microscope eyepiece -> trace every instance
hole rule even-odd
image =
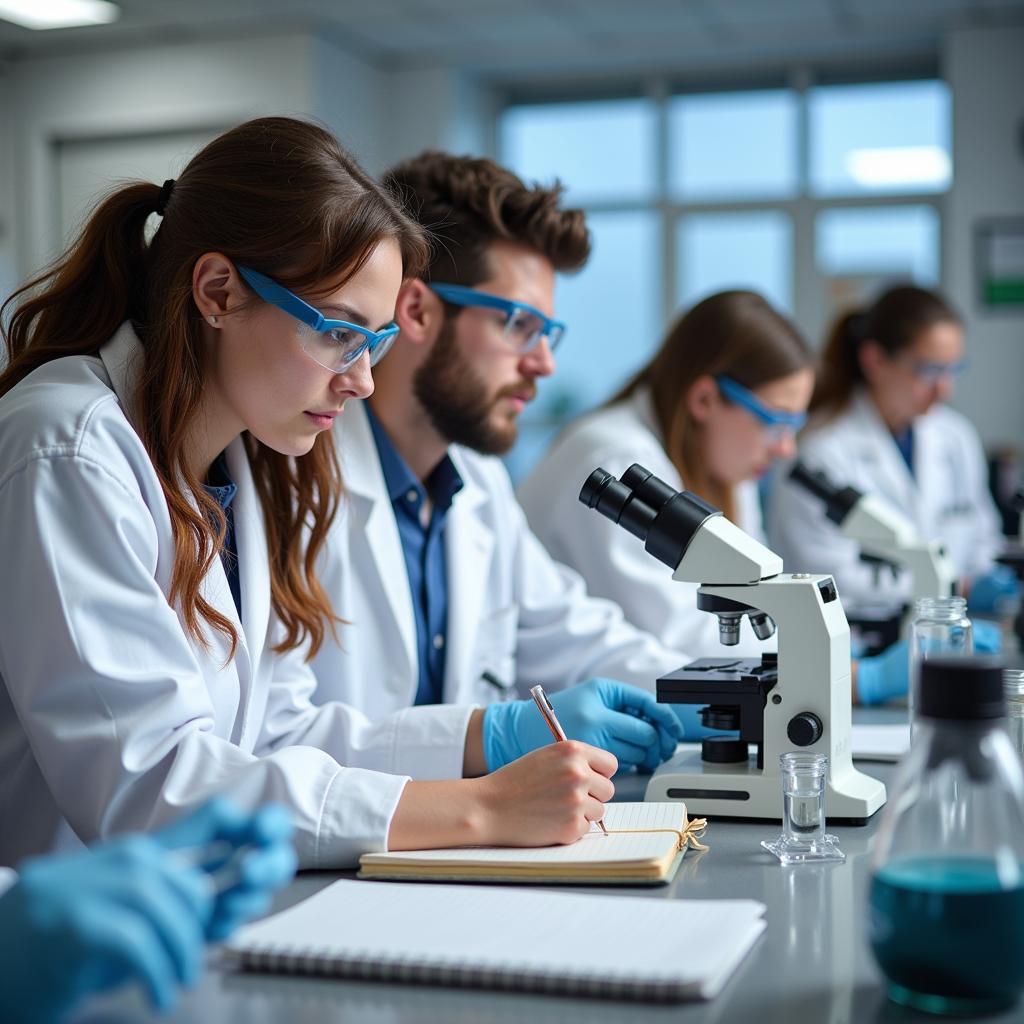
[[[835,485],[824,472],[812,469],[798,460],[790,471],[789,478],[823,502],[826,507],[826,516],[839,526],[850,512],[863,496],[859,490],[851,487],[840,487]]]
[[[595,469],[583,484],[579,497],[581,502],[627,530],[644,542],[647,551],[673,569],[678,565],[692,538],[709,517],[722,514],[716,509],[688,491],[676,491],[642,466],[633,463],[618,480],[601,468]]]

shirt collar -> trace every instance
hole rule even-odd
[[[439,512],[447,510],[456,494],[462,489],[464,483],[448,453],[428,477],[426,489],[401,457],[390,438],[367,403],[365,409],[377,449],[389,497],[393,503],[405,499],[410,491],[415,491],[422,499],[428,491],[434,506]]]
[[[219,503],[222,509],[227,510],[231,504],[237,492],[237,486],[231,477],[227,466],[226,449],[215,459],[208,472],[204,488],[210,496]]]

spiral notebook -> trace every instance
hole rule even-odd
[[[701,822],[689,822],[682,802],[625,802],[607,804],[604,819],[608,835],[595,828],[574,844],[540,848],[476,847],[367,854],[360,858],[360,878],[418,881],[474,881],[573,884],[662,884],[672,880],[689,841],[700,845]]]
[[[381,981],[425,983],[664,1002],[713,998],[765,929],[763,904],[747,900],[684,900],[585,894],[459,885],[415,886],[340,880],[296,906],[240,930],[226,945],[227,956],[244,969]]]

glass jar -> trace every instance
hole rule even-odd
[[[991,658],[928,659],[921,667],[917,741],[900,765],[883,814],[872,859],[869,935],[875,958],[888,979],[890,998],[900,1004],[935,1013],[976,1014],[1012,1005],[1024,987],[1024,767],[1005,730],[1002,665]]]
[[[1024,758],[1024,670],[1006,668],[1003,674],[1004,692],[1007,708],[1007,725],[1012,744],[1018,753]]]
[[[908,696],[909,718],[913,731],[915,720],[915,712],[921,663],[930,658],[971,654],[973,650],[973,629],[967,614],[967,602],[963,597],[950,596],[939,598],[922,598],[915,603],[915,617],[912,624],[909,648],[909,679]]]

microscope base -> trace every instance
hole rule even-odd
[[[699,749],[681,751],[659,768],[652,776],[647,786],[644,800],[656,802],[683,801],[689,815],[782,821],[782,797],[781,778],[777,767],[771,771],[756,768],[756,759],[751,756],[746,763],[710,764],[702,762]],[[885,802],[884,784],[856,770],[851,764],[847,772],[830,772],[825,799],[827,821],[863,825]]]

